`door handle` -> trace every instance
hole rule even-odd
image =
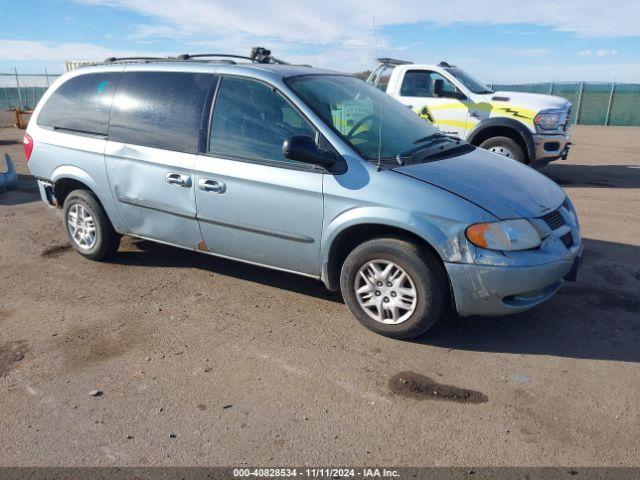
[[[210,179],[199,179],[199,189],[206,192],[215,193],[224,193],[226,189],[226,185],[221,181]]]
[[[168,184],[185,187],[189,187],[191,182],[190,181],[190,176],[176,173],[168,173],[165,178],[165,179]]]

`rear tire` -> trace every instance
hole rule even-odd
[[[397,238],[377,238],[365,242],[354,249],[347,257],[341,269],[340,284],[343,297],[348,307],[357,320],[366,327],[382,335],[394,338],[407,339],[414,338],[423,334],[441,318],[447,304],[448,284],[445,271],[439,259],[430,251],[411,242]]]
[[[516,141],[511,138],[499,136],[497,137],[493,137],[486,140],[479,145],[482,148],[492,152],[518,161],[522,163],[526,163],[526,157],[524,151]]]
[[[70,243],[77,252],[90,260],[101,261],[110,257],[117,251],[121,237],[114,229],[104,210],[93,193],[87,190],[73,190],[66,198],[64,202],[63,214],[65,230]]]

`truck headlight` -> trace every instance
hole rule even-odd
[[[469,226],[466,230],[466,235],[470,242],[479,247],[492,250],[512,251],[532,249],[538,247],[541,242],[540,235],[533,225],[526,219],[515,219],[488,223],[480,223]]]
[[[549,111],[542,111],[535,116],[534,121],[535,125],[540,129],[545,130],[556,130],[566,122],[566,111]]]

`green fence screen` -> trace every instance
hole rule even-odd
[[[566,98],[572,103],[572,122],[577,124],[602,125],[640,126],[640,84],[584,82],[546,82],[548,83],[512,84],[495,84],[491,87],[497,91],[503,90],[555,95]],[[21,74],[17,73],[0,73],[0,109],[6,110],[16,108],[29,109],[34,108],[50,84],[59,74]]]
[[[554,95],[564,97],[572,103],[572,121],[577,124],[596,125],[640,126],[640,84],[584,82],[570,82],[552,83],[544,83],[522,84],[515,85],[495,84],[491,86],[496,91],[514,91]]]

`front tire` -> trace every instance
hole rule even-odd
[[[526,157],[524,151],[516,141],[511,138],[499,136],[497,137],[493,137],[486,140],[479,145],[482,148],[522,163],[526,163]]]
[[[120,241],[120,236],[114,229],[106,214],[95,196],[89,190],[73,190],[65,199],[63,211],[64,224],[68,239],[75,250],[83,256],[92,260],[99,261],[107,259],[117,251]]]
[[[368,328],[383,335],[394,338],[409,339],[422,335],[441,318],[445,308],[448,292],[446,274],[440,261],[433,253],[411,242],[397,238],[379,238],[365,242],[354,249],[347,257],[342,267],[340,281],[341,291],[346,304],[358,321]]]

